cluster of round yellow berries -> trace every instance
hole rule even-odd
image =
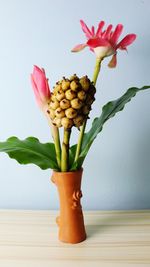
[[[86,75],[81,78],[78,77],[74,74],[70,79],[66,79],[64,76],[61,81],[57,82],[55,86],[51,95],[51,99],[49,103],[48,104],[48,108],[47,112],[49,115],[51,119],[53,124],[58,127],[70,128],[73,126],[79,127],[83,124],[89,113],[91,109],[91,106],[95,99],[94,97],[96,90],[93,84]]]

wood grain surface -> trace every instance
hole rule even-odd
[[[0,210],[0,267],[70,267],[93,267],[110,266],[108,267],[121,266],[125,267],[128,266],[150,266],[150,210],[136,211],[89,211],[84,212],[85,222],[87,234],[87,240],[81,243],[73,245],[61,243],[57,238],[58,230],[55,222],[55,218],[59,213],[55,211],[43,211],[9,210]]]

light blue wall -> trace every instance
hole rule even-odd
[[[37,137],[43,142],[47,142],[50,138],[50,132],[45,119],[36,105],[29,78],[34,63],[45,68],[50,80],[51,88],[60,77],[76,73],[80,76],[86,74],[92,76],[95,58],[93,54],[86,50],[76,55],[69,52],[73,46],[85,40],[79,24],[79,18],[83,19],[90,25],[96,25],[101,19],[113,24],[122,23],[125,27],[123,35],[130,33],[136,33],[138,37],[136,42],[129,48],[129,53],[118,52],[118,67],[111,71],[107,66],[108,60],[106,59],[103,65],[100,78],[97,85],[97,100],[91,115],[92,118],[100,113],[101,106],[108,101],[116,98],[123,94],[126,89],[132,86],[141,86],[145,84],[150,84],[150,0],[128,0],[124,1],[116,0],[97,0],[87,1],[57,0],[53,1],[43,0],[0,0],[0,127],[0,141],[4,140],[10,136],[15,135],[22,139],[32,135]],[[84,165],[83,189],[84,197],[82,202],[85,209],[139,209],[150,208],[150,97],[150,91],[140,93],[126,106],[125,110],[107,123],[92,148]],[[18,165],[16,161],[9,159],[7,155],[0,153],[0,208],[50,209],[58,208],[58,201],[56,189],[50,182],[51,170],[43,171],[33,165],[24,166]]]

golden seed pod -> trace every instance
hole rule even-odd
[[[80,109],[83,105],[83,102],[77,98],[76,98],[72,100],[71,103],[72,108],[76,109]]]
[[[80,127],[83,123],[85,119],[86,118],[82,115],[80,115],[75,118],[73,120],[76,127]]]
[[[51,100],[50,105],[51,108],[55,110],[56,109],[59,107],[59,102],[56,100]]]
[[[67,128],[71,128],[73,125],[73,121],[70,119],[66,117],[64,117],[63,119],[62,117],[61,124],[62,126],[67,129]]]
[[[62,83],[61,87],[62,85],[62,90],[64,90],[64,91],[68,89],[69,89],[70,85],[70,81],[66,79],[67,80],[63,80]]]
[[[65,110],[66,117],[70,119],[75,118],[77,115],[77,111],[76,110],[72,108],[69,108]]]
[[[53,119],[53,124],[58,127],[58,128],[62,126],[61,123],[61,119],[56,117]]]
[[[72,75],[69,79],[70,81],[74,81],[73,80],[79,81],[79,79],[77,75],[76,74]]]
[[[90,86],[90,81],[87,76],[85,76],[80,79],[80,83],[82,87],[83,90],[88,91],[88,90]]]
[[[96,92],[96,89],[92,83],[90,86],[90,90],[89,91],[90,95],[94,96]]]
[[[58,118],[63,118],[65,115],[64,109],[63,111],[59,106],[55,111],[55,116]]]
[[[70,84],[71,91],[72,90],[76,92],[79,86],[77,81],[73,80]]]
[[[56,99],[59,101],[61,101],[65,96],[65,94],[63,90],[59,90],[56,95]]]
[[[48,111],[47,109],[47,112],[52,120],[55,118],[55,111],[53,109],[49,109]]]
[[[51,93],[51,100],[55,101],[56,99],[55,95],[53,94],[55,93]]]
[[[92,108],[88,105],[85,105],[82,110],[82,111],[84,115],[88,115],[91,109]]]
[[[86,98],[86,92],[84,90],[80,90],[82,91],[79,91],[77,95],[78,99],[83,100],[87,99]]]
[[[61,84],[59,84],[57,83],[55,87],[54,86],[54,90],[53,93],[56,94],[58,94],[56,93],[62,89]]]
[[[64,99],[60,101],[60,107],[63,109],[68,109],[70,106],[70,101],[64,98]]]
[[[76,97],[76,93],[72,90],[67,90],[65,93],[66,99],[71,100],[75,98]]]
[[[86,100],[86,104],[91,105],[93,104],[91,103],[93,103],[95,99],[94,96],[88,95]]]

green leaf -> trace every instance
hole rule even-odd
[[[10,138],[5,141],[7,142],[0,142],[0,152],[4,152],[8,154],[10,158],[12,158],[16,160],[21,164],[34,164],[38,166],[42,169],[47,169],[49,168],[59,170],[56,159],[55,148],[53,143],[46,143],[44,144],[40,143],[38,139],[34,137],[29,137],[24,140],[20,140],[16,137],[10,137]]]
[[[124,109],[125,104],[129,102],[136,94],[137,93],[143,90],[149,89],[150,87],[150,86],[145,86],[141,88],[139,88],[133,87],[128,89],[126,93],[122,96],[116,100],[108,102],[107,104],[103,106],[101,116],[94,119],[92,125],[91,129],[86,133],[84,134],[83,141],[82,145],[81,152],[77,161],[72,164],[71,170],[75,170],[80,168],[81,167],[86,156],[94,140],[97,136],[102,130],[103,126],[106,121],[114,116],[115,116],[116,113]],[[69,149],[72,150],[72,149],[73,148]]]
[[[77,145],[74,145],[70,147],[69,152],[69,170],[73,164],[75,156],[76,150]]]

